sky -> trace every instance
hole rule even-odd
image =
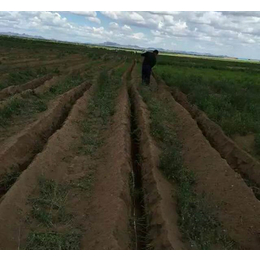
[[[102,43],[108,41],[124,44],[136,45],[146,48],[150,47],[167,49],[175,51],[190,51],[243,58],[260,59],[260,12],[252,11],[242,11],[238,12],[228,11],[200,11],[101,11],[89,11],[53,12],[46,11],[30,12],[14,12],[0,11],[0,32],[26,33],[27,34],[41,36],[48,39],[52,39],[86,43]]]

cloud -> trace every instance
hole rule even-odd
[[[134,39],[139,40],[145,39],[145,35],[144,34],[140,32],[141,33],[134,33],[129,36],[130,39]]]
[[[137,11],[126,12],[116,11],[105,11],[100,14],[94,11],[72,11],[71,14],[84,17],[91,22],[93,26],[85,26],[70,20],[70,16],[65,16],[65,12],[44,12],[40,11],[30,12],[0,12],[0,31],[6,32],[9,31],[39,35],[48,38],[57,38],[61,40],[71,40],[85,42],[117,41],[122,44],[128,43],[133,44],[137,43],[141,46],[151,47],[150,44],[154,44],[160,47],[164,44],[170,48],[174,42],[175,47],[184,50],[188,50],[199,49],[199,46],[215,53],[228,52],[238,56],[242,53],[251,53],[251,55],[257,55],[260,44],[260,12],[231,12],[227,11],[223,12],[184,12],[166,11],[168,12],[156,11],[143,12]],[[103,20],[104,16],[108,19]]]
[[[124,25],[122,28],[122,30],[127,31],[132,31],[131,27],[127,25]]]
[[[95,17],[89,17],[88,20],[95,23],[100,24],[101,24],[101,20],[99,18]]]
[[[96,17],[97,15],[95,11],[70,11],[70,13],[77,15],[91,17]]]
[[[110,22],[109,24],[109,28],[113,30],[118,29],[119,29],[119,27],[118,23],[114,22]]]

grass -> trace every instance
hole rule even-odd
[[[69,191],[69,187],[65,185],[57,184],[55,181],[46,179],[42,177],[39,180],[39,194],[35,197],[30,197],[30,201],[32,205],[32,209],[31,216],[35,219],[40,223],[47,227],[51,227],[55,225],[55,223],[61,223],[70,220],[71,216],[67,214],[65,209],[67,196]]]
[[[0,90],[5,88],[9,86],[23,84],[32,80],[36,78],[41,77],[51,72],[55,72],[54,71],[50,71],[46,69],[48,68],[42,67],[38,69],[34,69],[28,68],[24,70],[16,72],[13,72],[9,73],[7,78],[1,82],[0,83]]]
[[[14,97],[10,99],[10,102],[8,102],[8,105],[3,107],[0,111],[0,127],[4,128],[10,125],[11,122],[15,116],[23,116],[21,117],[27,116],[44,111],[47,109],[47,105],[45,101],[42,99],[32,95],[31,95],[24,98],[18,97]]]
[[[30,223],[33,221],[38,224],[33,229],[32,227],[23,249],[32,250],[71,250],[79,249],[81,236],[81,231],[73,227],[72,223],[73,215],[68,213],[66,209],[67,198],[70,191],[74,186],[67,184],[60,184],[51,179],[47,179],[41,176],[39,179],[38,184],[39,190],[29,198],[29,202],[32,206],[31,213],[27,217],[27,222]],[[42,232],[38,232],[39,228]]]
[[[210,118],[221,126],[225,133],[231,137],[236,134],[243,136],[252,133],[256,134],[260,132],[260,82],[259,77],[260,65],[255,63],[244,63],[225,61],[218,61],[197,59],[193,59],[173,57],[161,58],[155,70],[158,75],[162,77],[169,86],[173,87],[177,87],[187,95],[190,102],[197,105],[201,110],[205,111]]]
[[[30,250],[78,250],[81,248],[79,247],[80,243],[81,235],[76,232],[64,233],[51,232],[47,233],[35,232],[31,232],[28,237],[28,241],[26,247],[23,249]]]
[[[194,191],[194,186],[196,182],[196,177],[195,173],[189,170],[184,167],[181,152],[181,144],[178,140],[174,127],[176,127],[176,117],[173,113],[170,104],[165,100],[158,99],[149,88],[140,88],[140,94],[147,105],[150,112],[151,121],[150,126],[152,136],[156,139],[161,148],[160,163],[160,167],[163,173],[169,180],[173,180],[177,185],[177,205],[179,216],[178,224],[183,235],[190,243],[194,249],[211,249],[220,244],[223,249],[229,249],[233,247],[233,243],[222,230],[221,224],[218,221],[214,209],[210,207],[205,197],[198,194]]]
[[[80,124],[82,132],[82,145],[80,149],[83,154],[94,155],[98,148],[103,144],[102,135],[107,126],[115,112],[116,100],[118,93],[119,88],[122,86],[122,82],[121,78],[128,64],[121,68],[111,72],[110,76],[106,70],[102,71],[97,81],[97,87],[92,99],[89,102],[86,118]]]

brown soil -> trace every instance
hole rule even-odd
[[[4,143],[1,147],[0,158],[1,164],[0,171],[0,175],[4,173],[9,170],[13,166],[18,166],[19,169],[23,170],[30,161],[35,155],[36,151],[42,148],[44,144],[50,135],[61,125],[72,106],[75,102],[83,93],[89,86],[85,82],[79,86],[71,90],[60,96],[49,110],[45,113],[34,123],[30,125],[21,132],[15,136],[13,136]]]
[[[236,173],[210,144],[204,136],[196,122],[191,116],[187,110],[174,100],[170,93],[169,88],[161,82],[159,88],[159,94],[161,99],[171,100],[173,110],[176,114],[178,119],[178,125],[176,128],[179,138],[183,146],[182,151],[185,166],[189,169],[195,172],[197,180],[196,191],[200,194],[205,194],[209,202],[216,209],[219,219],[227,233],[242,249],[260,249],[260,219],[256,217],[260,214],[260,206],[259,202],[255,197],[251,189],[247,187],[240,175]]]
[[[241,176],[253,182],[260,187],[260,163],[254,158],[249,154],[238,146],[235,142],[225,135],[220,126],[215,123],[208,118],[206,114],[198,109],[196,105],[191,105],[188,100],[185,94],[176,88],[172,89],[174,90],[170,90],[173,96],[191,115],[196,121],[199,127],[205,136],[211,144],[220,154],[228,163],[233,169],[241,174]],[[156,76],[158,82],[163,84],[163,81]]]
[[[163,249],[185,249],[185,245],[181,240],[181,235],[177,223],[178,217],[176,209],[176,203],[175,185],[170,183],[162,174],[158,168],[159,162],[159,149],[149,133],[150,129],[149,114],[145,104],[138,93],[136,87],[138,83],[136,73],[136,69],[133,74],[132,88],[131,89],[133,95],[137,119],[138,123],[138,127],[141,131],[140,142],[141,156],[142,158],[141,167],[145,200],[145,208],[147,216],[150,220],[148,224],[148,240],[150,240],[150,246],[156,250]]]

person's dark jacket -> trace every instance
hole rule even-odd
[[[156,62],[156,55],[154,53],[150,52],[146,52],[140,55],[144,57],[143,66],[147,65],[151,66],[151,68],[155,66]]]

